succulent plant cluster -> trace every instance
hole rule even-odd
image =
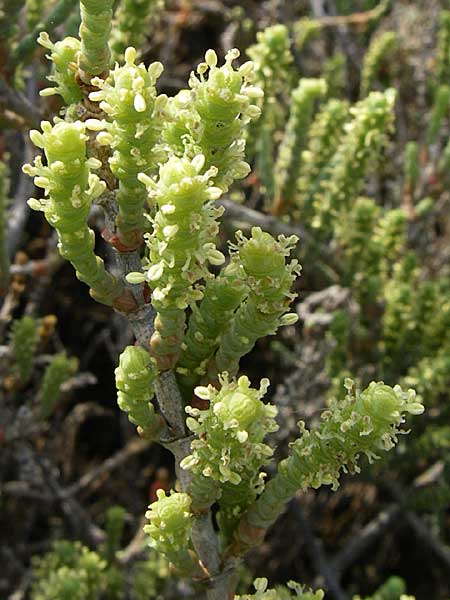
[[[374,46],[363,71],[363,98],[352,107],[344,100],[330,98],[326,79],[301,77],[295,86],[291,70],[293,59],[288,29],[281,24],[260,33],[248,54],[254,60],[237,64],[240,52],[232,48],[221,65],[215,51],[209,49],[184,88],[171,98],[157,90],[163,64],[138,62],[138,51],[129,45],[123,19],[130,13],[140,43],[154,2],[124,1],[115,15],[117,30],[111,41],[116,63],[112,68],[109,41],[114,7],[112,0],[82,0],[80,35],[53,43],[44,31],[38,41],[51,52],[53,86],[42,91],[44,96],[59,94],[66,105],[60,116],[31,132],[31,141],[45,154],[23,168],[43,191],[43,197],[28,200],[31,208],[42,212],[57,234],[60,255],[74,266],[78,278],[90,287],[92,297],[127,316],[137,341],[124,349],[115,372],[119,405],[144,438],[160,443],[175,455],[176,491],[159,490],[146,515],[145,532],[154,550],[166,557],[178,574],[204,585],[208,600],[218,600],[234,594],[234,572],[242,554],[257,544],[297,492],[326,485],[336,489],[342,472],[357,473],[360,455],[372,460],[396,445],[407,415],[420,415],[424,408],[414,392],[376,382],[363,387],[346,378],[344,399],[333,398],[315,428],[299,422],[300,434],[291,444],[289,456],[274,466],[270,479],[261,469],[274,458],[270,435],[277,430],[277,407],[264,399],[270,381],[264,377],[256,388],[239,372],[242,358],[253,349],[259,340],[297,322],[298,314],[290,310],[301,268],[295,255],[298,236],[274,236],[255,225],[247,238],[240,230],[226,253],[219,235],[224,208],[218,201],[251,172],[245,149],[259,168],[267,206],[286,217],[285,222],[303,219],[320,240],[332,241],[342,259],[342,277],[356,292],[362,308],[374,301],[370,291],[384,286],[383,342],[386,356],[398,355],[397,339],[414,343],[398,311],[399,297],[415,311],[436,306],[433,292],[418,284],[422,305],[409,298],[416,274],[403,258],[406,224],[404,210],[383,211],[371,200],[360,196],[367,173],[386,145],[393,121],[395,90],[369,92],[381,60],[394,46],[395,38],[387,34]],[[22,377],[30,376],[36,325],[24,319],[15,326],[12,335]],[[75,367],[64,354],[55,358],[41,388],[46,408]],[[110,270],[97,251],[95,235],[88,223],[93,203],[104,208],[106,226],[102,236],[116,258],[116,270]],[[256,580],[254,599],[297,598],[320,600],[324,593],[307,591],[293,583],[279,591],[269,589],[267,580]],[[421,383],[434,352],[441,360],[443,386],[448,367],[444,352],[433,347],[405,380]],[[344,379],[345,343],[328,359],[336,381]],[[291,108],[277,151],[272,137],[288,109],[277,101],[288,90]],[[430,126],[431,138],[441,120],[446,89],[441,85]],[[408,180],[411,189],[417,184],[417,149],[410,146]],[[75,565],[70,572],[60,572],[55,586],[71,580],[86,567]],[[349,328],[344,318],[331,329],[348,342]],[[214,503],[218,533],[213,529],[211,509]],[[97,563],[96,571],[103,571],[107,564]]]

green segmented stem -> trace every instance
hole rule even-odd
[[[295,295],[289,291],[300,269],[296,259],[287,265],[285,260],[298,239],[294,236],[287,238],[280,236],[277,241],[269,234],[262,231],[258,226],[252,229],[252,237],[248,240],[238,231],[237,236],[238,242],[235,260],[241,260],[249,288],[248,296],[235,313],[228,329],[222,337],[210,375],[227,371],[233,377],[238,371],[240,358],[249,352],[259,338],[275,333],[280,325],[296,323],[297,318],[294,314],[285,315]]]
[[[117,505],[113,505],[107,510],[105,526],[106,540],[102,548],[102,554],[110,565],[115,561],[116,554],[120,549],[126,521],[127,513],[126,509],[124,507]]]
[[[347,62],[346,55],[340,51],[336,52],[325,60],[323,66],[322,75],[327,84],[329,98],[341,98],[346,96],[348,82],[347,79]]]
[[[22,386],[27,383],[31,375],[33,365],[33,361],[39,341],[39,335],[38,328],[39,322],[35,319],[29,316],[25,316],[20,319],[14,320],[10,334],[10,343],[13,359],[14,357],[13,370],[19,375]]]
[[[122,59],[128,46],[133,45],[138,48],[142,48],[146,39],[150,38],[153,32],[158,16],[164,8],[165,0],[121,0],[116,10],[114,17],[112,33],[111,46],[112,55],[115,60]]]
[[[427,133],[427,143],[430,144],[436,142],[440,133],[444,119],[448,117],[450,106],[450,86],[446,84],[442,84],[437,88],[428,126]]]
[[[338,147],[344,131],[344,126],[349,117],[349,103],[343,100],[331,99],[321,109],[314,120],[308,133],[308,139],[306,147],[302,154],[302,166],[297,183],[296,205],[300,207],[300,219],[306,223],[310,221],[312,209],[311,201],[319,188],[324,169],[332,158]]]
[[[374,300],[383,288],[380,277],[388,278],[390,266],[397,260],[406,243],[406,213],[401,209],[394,209],[383,214],[373,199],[361,197],[356,200],[352,209],[335,227],[335,238],[337,245],[343,253],[343,280],[345,285],[360,289]]]
[[[221,190],[209,184],[216,174],[216,169],[212,168],[202,175],[205,159],[200,155],[191,160],[172,156],[160,169],[158,183],[143,173],[139,179],[146,184],[152,201],[156,201],[157,209],[153,221],[153,232],[147,235],[146,243],[149,249],[149,256],[144,266],[145,274],[130,274],[127,279],[134,282],[148,280],[152,289],[152,304],[156,311],[155,330],[151,340],[151,353],[156,358],[159,370],[167,370],[176,365],[181,349],[185,326],[185,308],[202,298],[202,292],[195,283],[209,274],[208,263],[219,265],[224,262],[224,256],[216,249],[214,241],[218,232],[217,218],[224,211],[215,207],[213,201],[221,196]]]
[[[331,485],[335,490],[338,486],[341,469],[353,473],[360,471],[357,462],[360,454],[364,454],[371,460],[378,458],[377,453],[381,450],[390,450],[395,444],[406,413],[419,414],[423,413],[423,406],[415,400],[414,390],[403,392],[399,386],[392,388],[380,382],[373,382],[362,392],[354,389],[352,380],[346,380],[346,386],[349,391],[344,401],[331,403],[330,407],[322,415],[322,422],[317,430],[308,431],[304,423],[300,422],[301,436],[292,444],[290,456],[279,464],[276,475],[266,486],[262,494],[247,512],[235,538],[236,543],[251,546],[254,542],[247,527],[265,530],[274,522],[288,501],[300,490],[319,487],[323,485]]]
[[[301,155],[306,143],[307,134],[313,114],[316,100],[326,94],[327,88],[325,80],[321,79],[301,79],[298,86],[292,93],[289,119],[280,145],[277,159],[275,165],[275,195],[279,213],[285,207],[293,204],[296,190],[296,183],[301,165]]]
[[[342,253],[344,266],[343,280],[345,285],[355,286],[363,289],[364,293],[371,295],[372,288],[380,284],[378,277],[379,273],[381,257],[379,253],[379,246],[375,243],[373,233],[380,219],[380,209],[372,199],[361,197],[355,201],[352,211],[349,212],[345,221],[336,222],[335,235],[336,242]],[[336,347],[336,351],[342,350],[347,345],[338,343]],[[356,273],[361,276],[361,282],[359,276],[355,277]],[[350,333],[349,327],[346,335]],[[376,277],[373,283],[371,280]]]
[[[329,232],[332,224],[341,210],[348,210],[352,202],[357,198],[364,183],[364,179],[369,169],[375,163],[384,147],[393,128],[394,108],[396,93],[394,89],[389,89],[384,92],[371,92],[367,98],[361,101],[349,110],[354,118],[345,126],[345,133],[320,182],[320,188],[314,197],[313,204],[314,216],[312,222],[312,226],[322,231],[324,235]]]
[[[293,38],[296,49],[298,53],[302,52],[309,41],[319,34],[322,30],[322,23],[318,20],[305,17],[295,22],[293,26]]]
[[[79,62],[81,78],[85,83],[90,84],[92,77],[105,75],[109,72],[110,54],[108,43],[111,27],[113,0],[80,0],[81,23],[79,33],[81,41],[81,52]]]
[[[274,149],[275,145],[274,138],[276,116],[275,111],[275,106],[271,103],[267,102],[265,105],[265,111],[259,129],[259,136],[254,145],[256,155],[255,162],[256,169],[260,179],[261,190],[265,197],[265,204],[267,209],[269,209],[275,195],[275,181],[273,164],[274,158]]]
[[[138,180],[138,174],[154,175],[158,164],[164,161],[165,155],[157,141],[162,127],[164,110],[167,99],[165,95],[157,96],[155,84],[163,69],[161,63],[154,62],[147,69],[143,63],[136,64],[136,50],[130,46],[125,53],[125,65],[112,70],[107,82],[97,77],[91,81],[100,89],[89,95],[90,100],[100,101],[100,107],[107,115],[107,121],[87,120],[88,127],[98,130],[105,129],[96,138],[100,144],[111,146],[113,153],[109,161],[112,173],[118,178],[119,186],[116,196],[119,206],[119,213],[117,219],[117,228],[122,244],[131,249],[142,244],[142,231],[148,228],[148,221],[144,216],[144,206],[148,196],[144,184]]]
[[[61,386],[71,377],[75,374],[78,368],[78,360],[75,358],[69,358],[64,351],[52,357],[52,359],[45,371],[42,383],[38,392],[38,396],[40,400],[41,412],[41,417],[46,420],[50,417],[58,403],[61,393]]]
[[[257,33],[257,42],[248,48],[247,54],[254,64],[254,83],[264,91],[264,97],[256,100],[256,104],[261,108],[262,114],[260,120],[250,123],[247,129],[247,155],[250,160],[256,159],[257,164],[262,163],[259,153],[268,149],[267,141],[273,137],[274,132],[284,120],[285,108],[280,100],[279,96],[289,90],[291,86],[293,55],[291,51],[291,45],[288,28],[284,25],[279,24],[267,28]],[[260,139],[264,132],[266,136],[265,144],[260,148]],[[273,164],[273,144],[270,151],[270,164]],[[262,177],[266,171],[260,171]]]
[[[156,359],[160,370],[167,370],[172,368],[175,364],[179,354],[184,334],[186,319],[185,310],[176,308],[171,308],[161,307],[154,322],[155,330],[152,336],[150,345],[152,354]],[[154,307],[160,304],[157,300],[152,303]]]
[[[35,158],[34,166],[28,165],[23,166],[24,172],[35,177],[35,184],[45,190],[47,197],[42,200],[30,199],[29,204],[32,209],[43,211],[48,222],[58,233],[60,255],[74,266],[78,279],[90,286],[92,296],[100,302],[111,305],[122,295],[123,285],[107,272],[102,259],[94,254],[95,234],[86,224],[92,200],[100,195],[105,189],[105,184],[96,176],[90,173],[90,168],[99,168],[100,160],[86,158],[86,142],[87,138],[85,124],[78,121],[72,123],[57,121],[54,127],[48,122],[42,122],[42,133],[33,130],[29,135],[36,146],[44,149],[47,160],[47,166],[43,166],[40,156]]]
[[[242,480],[239,484],[235,485],[227,483],[221,485],[220,494],[218,500],[219,510],[216,517],[219,527],[222,542],[225,547],[230,543],[241,518],[246,511],[255,501],[264,488],[264,479],[266,473],[257,471],[253,474],[249,474],[248,478]],[[269,459],[265,462],[270,462]]]
[[[149,439],[153,439],[160,429],[161,421],[156,415],[152,400],[154,393],[153,385],[157,375],[156,364],[145,349],[137,346],[127,346],[120,356],[119,365],[115,371],[116,385],[118,392],[118,404],[121,409],[128,414],[129,421],[139,427],[142,434]]]
[[[450,138],[445,145],[441,153],[438,166],[439,172],[442,177],[447,178],[450,170]]]
[[[399,577],[395,576],[391,576],[382,586],[378,588],[374,594],[368,597],[363,598],[359,595],[354,597],[353,600],[393,600],[397,598],[401,600],[415,600],[414,596],[407,595],[407,590],[405,582]]]
[[[380,71],[381,66],[397,47],[397,34],[391,31],[387,31],[376,37],[372,40],[364,58],[361,77],[361,89],[360,94],[362,98],[366,97],[368,93],[372,90],[374,84]]]
[[[420,151],[418,143],[414,141],[406,143],[404,163],[405,183],[409,192],[413,194],[418,182],[420,179],[421,168],[420,161]]]
[[[243,278],[242,270],[237,263],[232,263],[221,270],[217,277],[212,277],[207,280],[202,301],[199,305],[193,304],[187,332],[182,347],[182,352],[176,368],[181,388],[191,393],[193,388],[205,373],[207,363],[219,345],[220,339],[227,327],[235,311],[241,303],[247,291]]]
[[[424,356],[434,354],[445,339],[449,321],[449,306],[447,302],[443,302],[442,298],[448,296],[448,291],[443,292],[442,283],[430,280],[423,280],[417,257],[414,253],[410,252],[395,264],[391,274],[384,286],[382,297],[384,308],[382,324],[382,336],[380,342],[380,349],[383,353],[384,373],[389,376],[396,372],[405,370]],[[416,323],[413,328],[410,323]],[[448,289],[446,284],[444,290]]]
[[[192,500],[192,512],[197,514],[208,510],[214,503],[221,494],[220,483],[211,478],[198,474],[192,473],[189,488],[189,494]]]
[[[447,83],[450,79],[450,11],[446,10],[442,10],[439,19],[439,25],[438,46],[436,60],[436,82],[437,86]]]

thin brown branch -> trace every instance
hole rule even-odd
[[[416,534],[424,543],[442,562],[446,567],[449,572],[450,570],[450,548],[442,542],[438,536],[425,524],[421,518],[411,511],[407,511],[404,515],[408,524],[410,525]]]
[[[104,531],[92,522],[90,518],[81,505],[75,499],[66,497],[62,487],[52,471],[52,468],[43,461],[39,461],[42,470],[43,476],[60,507],[65,520],[71,529],[78,535],[81,540],[85,540],[89,544],[96,546],[104,541],[106,536]]]
[[[381,18],[388,9],[391,0],[382,0],[376,7],[370,10],[351,14],[349,15],[341,15],[321,16],[317,19],[322,27],[356,26],[366,25],[372,21]],[[318,3],[312,0],[311,2],[313,9]]]
[[[427,526],[421,518],[411,510],[405,509],[405,505],[407,504],[408,494],[403,491],[397,484],[394,483],[389,485],[390,492],[403,508],[402,513],[403,517],[418,537],[424,544],[428,548],[437,556],[450,572],[450,549],[429,526]],[[416,483],[415,487],[420,487],[420,483]],[[418,477],[416,481],[420,480]]]
[[[343,590],[339,582],[339,575],[335,568],[333,562],[329,560],[324,550],[322,541],[314,533],[311,526],[302,509],[296,497],[291,504],[295,517],[299,522],[306,542],[305,546],[309,552],[317,573],[323,581],[324,585],[335,600],[347,600],[347,596]],[[322,581],[319,583],[322,585]]]
[[[350,542],[332,559],[331,564],[336,575],[340,579],[344,572],[361,557],[368,548],[374,544],[393,523],[397,518],[401,512],[401,507],[396,504],[382,511],[352,538]]]
[[[131,440],[121,449],[98,466],[84,474],[78,481],[65,489],[62,493],[62,497],[67,498],[71,497],[87,489],[92,483],[101,479],[108,474],[122,466],[132,458],[147,450],[152,443],[148,441],[137,437]]]
[[[17,115],[22,118],[24,126],[38,127],[42,118],[41,112],[29,101],[25,95],[9,86],[5,80],[0,76],[0,108],[1,106],[4,112],[9,111]]]

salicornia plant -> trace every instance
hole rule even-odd
[[[293,441],[288,456],[272,469],[271,478],[263,470],[275,454],[269,435],[277,430],[277,408],[265,400],[269,379],[256,383],[239,374],[241,360],[262,337],[275,334],[279,327],[295,325],[298,316],[290,310],[300,266],[294,256],[298,239],[295,235],[276,237],[255,226],[248,238],[239,230],[226,255],[220,248],[220,221],[224,208],[216,202],[251,171],[245,159],[246,140],[269,131],[278,118],[275,99],[290,76],[276,73],[279,59],[288,67],[292,61],[285,29],[281,26],[259,36],[259,45],[248,53],[258,61],[238,64],[239,50],[229,50],[222,64],[213,50],[208,50],[184,89],[169,98],[156,89],[163,67],[158,61],[147,66],[138,61],[134,47],[123,48],[122,13],[117,14],[118,31],[112,36],[114,54],[120,61],[111,69],[109,43],[113,1],[81,0],[80,40],[71,37],[53,44],[47,34],[40,33],[40,43],[50,50],[55,86],[43,91],[43,95],[60,94],[65,104],[61,117],[41,123],[41,131],[33,130],[29,137],[45,154],[23,168],[43,191],[42,197],[28,201],[31,208],[41,211],[58,236],[60,255],[72,264],[79,279],[88,285],[93,298],[127,316],[137,341],[123,350],[116,371],[118,403],[143,437],[158,442],[174,453],[178,483],[175,491],[159,491],[148,512],[145,530],[154,549],[169,560],[175,573],[201,584],[209,600],[224,600],[235,595],[237,568],[245,553],[260,543],[265,533],[298,492],[330,484],[336,490],[342,472],[358,473],[360,457],[365,456],[371,461],[395,446],[407,416],[424,411],[414,392],[375,381],[362,390],[347,378],[345,399],[332,401],[322,413],[319,426],[309,429],[300,421],[298,438]],[[323,79],[301,79],[293,93],[288,124],[278,152],[273,188],[279,211],[288,207],[313,216],[314,226],[324,236],[354,203],[372,157],[383,145],[392,120],[394,91],[374,92],[351,109],[342,101],[327,102],[314,123],[314,139],[306,136],[316,100],[327,94]],[[106,216],[103,236],[115,252],[116,267],[113,271],[96,252],[94,233],[87,221],[93,204],[103,207]],[[41,393],[45,398],[54,378],[69,367],[62,356],[53,365]],[[67,581],[84,574],[85,550],[67,573]],[[265,580],[256,581],[256,598],[274,598]],[[322,595],[290,585],[297,597],[321,599]],[[129,2],[134,19],[148,19],[139,2]],[[253,141],[253,150],[261,157],[266,150]],[[268,109],[260,127],[255,125],[262,109]],[[25,360],[19,366],[27,378],[30,366]],[[96,557],[96,570],[103,573],[107,567]],[[299,179],[298,162],[304,161],[304,175]],[[14,333],[18,345],[22,337],[18,326]],[[57,585],[64,585],[64,573],[59,572]],[[217,527],[213,526],[212,507],[217,513]],[[317,152],[321,164],[311,162]]]

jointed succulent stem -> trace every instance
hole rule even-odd
[[[421,414],[425,408],[415,400],[414,391],[403,392],[399,385],[393,389],[381,383],[371,383],[367,389],[361,392],[355,388],[352,380],[347,380],[346,385],[348,393],[344,401],[332,403],[329,409],[322,414],[322,423],[317,430],[308,431],[303,422],[299,423],[301,436],[291,444],[290,456],[279,464],[276,475],[265,487],[263,492],[243,517],[235,535],[234,544],[236,551],[244,551],[259,541],[264,532],[276,519],[288,501],[292,499],[297,491],[304,491],[310,487],[317,488],[323,485],[332,485],[333,489],[338,488],[340,471],[355,473],[359,471],[358,460],[360,454],[365,454],[371,462],[378,457],[378,452],[390,450],[398,442],[398,435],[403,432],[399,427],[405,420],[406,413]]]
[[[100,163],[95,159],[86,157],[86,141],[85,124],[80,122],[70,123],[58,121],[53,127],[49,122],[42,122],[42,132],[32,131],[31,138],[37,146],[44,149],[47,160],[47,166],[43,165],[40,157],[35,158],[34,166],[26,165],[24,171],[35,177],[35,183],[46,191],[48,198],[41,200],[32,199],[28,202],[33,209],[43,211],[50,224],[56,229],[59,239],[59,249],[62,256],[72,263],[80,280],[90,286],[92,296],[103,303],[125,308],[129,303],[122,304],[123,284],[106,271],[103,260],[94,253],[95,238],[94,233],[87,225],[87,218],[92,200],[100,195],[105,189],[105,184],[90,172],[90,168],[98,168]]]
[[[79,33],[81,41],[81,52],[79,62],[81,79],[87,84],[91,84],[91,79],[96,76],[107,76],[110,64],[110,53],[108,42],[111,27],[113,0],[80,0],[81,23]]]

